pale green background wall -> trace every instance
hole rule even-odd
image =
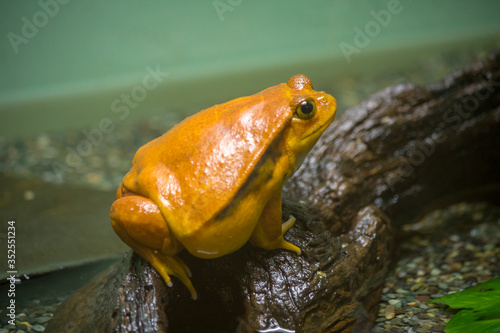
[[[473,1],[459,0],[428,1],[422,0],[380,1],[251,1],[247,0],[193,1],[66,1],[61,5],[57,0],[25,1],[2,1],[0,16],[0,135],[11,136],[64,127],[78,127],[95,123],[111,113],[112,102],[141,82],[147,73],[146,67],[158,68],[170,74],[130,113],[130,119],[165,111],[166,107],[188,112],[239,96],[256,92],[268,86],[287,80],[289,76],[301,72],[310,76],[318,89],[341,73],[383,70],[384,66],[397,66],[414,57],[425,57],[427,49],[462,41],[466,43],[483,38],[500,36],[500,2],[496,0]],[[370,43],[347,61],[339,47],[342,42],[354,45],[355,27],[362,29],[375,20],[370,11],[386,10],[392,4],[397,4],[398,13],[392,15],[385,27],[379,24],[380,31],[370,38]],[[36,19],[40,26],[36,33],[23,33],[23,26]],[[17,54],[12,43],[14,34],[27,39],[18,46]],[[214,5],[223,3],[230,9],[221,14]],[[44,7],[55,13],[50,17]]]

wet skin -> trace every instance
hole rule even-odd
[[[196,292],[189,278],[191,274],[188,268],[177,255],[185,247],[192,255],[202,258],[216,258],[235,251],[249,241],[255,246],[270,250],[281,248],[301,253],[298,247],[284,240],[283,235],[296,222],[293,217],[281,224],[282,211],[281,192],[284,183],[301,164],[305,156],[334,118],[336,110],[336,102],[333,97],[323,92],[314,91],[310,80],[304,75],[295,75],[288,81],[251,96],[243,97],[206,109],[188,118],[160,137],[141,147],[136,153],[131,170],[125,176],[119,188],[110,212],[113,228],[120,238],[137,253],[148,261],[160,274],[168,285],[172,285],[170,275],[178,277],[188,288],[193,298],[197,298]]]

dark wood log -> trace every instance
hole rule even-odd
[[[369,330],[375,318],[382,285],[394,257],[392,229],[411,222],[428,209],[443,202],[472,195],[498,193],[500,179],[500,52],[429,87],[400,85],[384,90],[343,114],[322,137],[300,169],[285,187],[284,219],[291,214],[297,217],[297,224],[287,233],[286,238],[304,250],[301,256],[285,251],[266,251],[247,245],[233,254],[214,260],[201,260],[184,253],[182,257],[191,269],[199,297],[197,301],[191,300],[185,287],[176,279],[172,288],[167,288],[155,270],[137,255],[128,254],[117,266],[104,273],[64,302],[47,327],[46,332],[118,331],[125,332],[252,332],[274,328],[299,332],[344,332]]]

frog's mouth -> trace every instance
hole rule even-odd
[[[306,142],[306,146],[308,146],[308,148],[304,150],[300,153],[295,155],[295,162],[294,172],[300,168],[306,157],[309,152],[316,143],[319,138],[331,123],[335,116],[335,112],[332,117],[322,125],[310,133],[306,136],[302,138],[301,142]],[[288,151],[289,155],[294,156],[291,152]]]
[[[334,112],[330,119],[327,120],[324,124],[317,128],[313,131],[307,136],[303,139],[308,139],[316,135],[317,134],[319,134],[317,139],[315,140],[319,139],[319,137],[326,129],[326,128],[330,126],[334,119],[336,114],[336,112]]]

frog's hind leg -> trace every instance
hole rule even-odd
[[[294,224],[295,218],[291,216],[285,223],[281,224],[282,207],[281,194],[279,194],[272,198],[265,207],[260,217],[256,227],[250,239],[251,243],[256,246],[269,250],[281,248],[295,252],[300,255],[301,251],[300,248],[286,241],[283,236]]]
[[[110,216],[112,220],[112,226],[119,237],[138,254],[149,262],[163,278],[168,286],[172,286],[170,275],[178,277],[186,286],[190,292],[193,299],[197,299],[197,294],[189,278],[191,274],[187,266],[181,259],[175,255],[183,249],[182,244],[171,235],[169,228],[156,204],[149,199],[134,195],[129,195],[120,198],[115,201],[111,207]]]

